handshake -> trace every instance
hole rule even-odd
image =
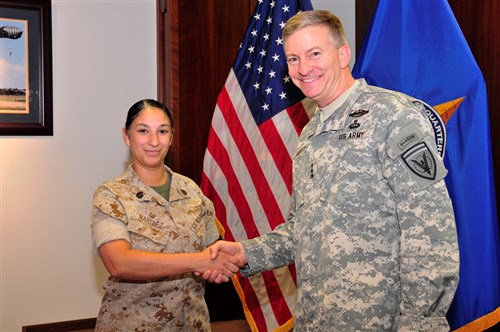
[[[203,257],[202,261],[205,263],[198,267],[195,272],[195,275],[204,277],[202,278],[206,281],[219,284],[220,283],[229,281],[241,268],[247,264],[247,261],[243,246],[240,242],[217,241],[200,253]]]

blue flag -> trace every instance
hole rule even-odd
[[[458,289],[447,316],[451,328],[463,331],[488,328],[500,320],[500,246],[493,177],[487,97],[484,79],[447,1],[443,0],[408,1],[380,0],[368,33],[353,69],[353,75],[358,78],[363,76],[370,84],[402,92],[422,100],[438,111],[446,128],[446,137],[441,137],[439,143],[446,143],[444,159],[449,172],[445,180],[453,203],[458,232],[460,255],[460,277]],[[437,121],[430,116],[431,123]]]

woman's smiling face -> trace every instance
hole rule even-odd
[[[163,167],[164,161],[172,142],[173,134],[169,117],[160,109],[153,107],[147,107],[140,112],[132,122],[128,130],[123,129],[123,136],[125,143],[130,147],[131,155],[135,167],[139,167],[149,169],[154,169],[159,167]]]

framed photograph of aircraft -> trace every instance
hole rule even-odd
[[[14,0],[8,1],[0,0],[0,136],[14,135],[18,136],[29,135],[53,135],[52,100],[52,39],[51,16],[51,0]]]

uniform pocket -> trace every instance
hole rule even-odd
[[[165,211],[161,213],[156,209],[155,213],[151,212],[144,208],[136,209],[131,215],[127,227],[127,228],[131,234],[131,238],[134,247],[138,247],[154,251],[164,251],[164,247],[169,245],[179,237],[179,233],[177,232],[175,227],[167,226],[167,223],[172,224],[171,219]]]

